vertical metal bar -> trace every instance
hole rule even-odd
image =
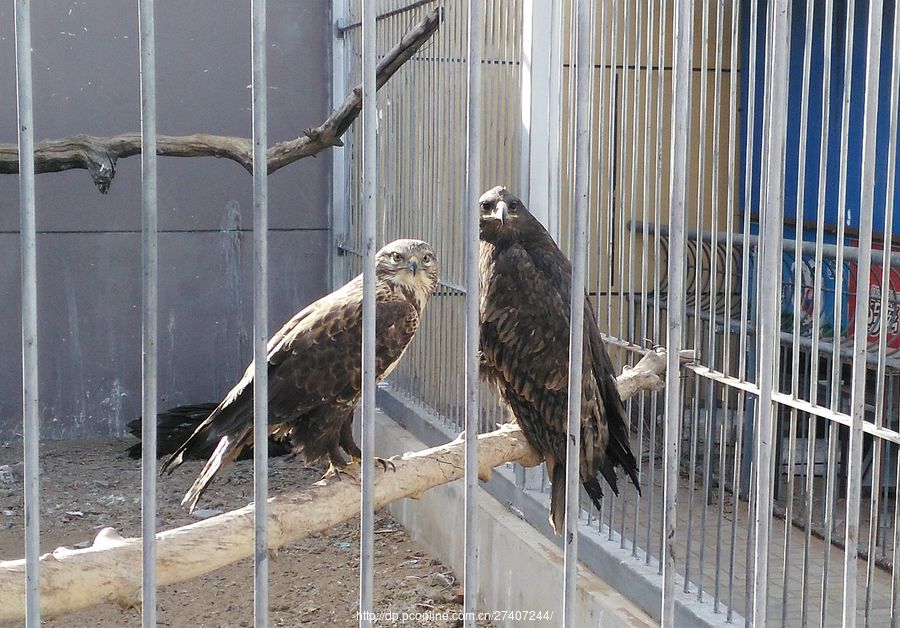
[[[26,576],[26,627],[40,628],[40,568],[39,564],[40,514],[39,483],[39,438],[40,428],[38,407],[37,299],[34,154],[32,63],[31,38],[31,0],[15,0],[15,17],[18,143],[19,169],[22,326],[23,430]]]
[[[875,596],[874,570],[876,562],[875,555],[877,541],[879,534],[879,510],[881,506],[879,498],[881,493],[882,477],[882,456],[886,441],[876,437],[873,441],[871,476],[871,491],[869,507],[869,532],[867,546],[866,575],[866,594],[864,603],[866,626],[870,624],[873,603]]]
[[[650,104],[652,77],[653,30],[656,2],[650,2],[648,9],[648,14],[646,23],[644,105],[641,171],[644,181],[648,181],[648,159],[650,151]],[[636,344],[644,344],[649,337],[647,316],[648,312],[647,304],[650,250],[649,241],[645,238],[640,241],[641,255],[641,278],[639,304],[641,308],[639,337]],[[643,450],[644,446],[644,420],[648,406],[646,395],[641,395],[638,415],[639,419],[638,462],[638,473],[639,485],[644,479]],[[634,498],[632,529],[632,556],[637,556],[639,525],[642,499],[639,495]],[[646,229],[648,223],[649,183],[642,186],[641,199],[642,203],[641,216],[642,226]],[[649,547],[645,549],[649,556]],[[650,466],[655,463],[651,459]],[[648,522],[650,518],[648,510]]]
[[[710,202],[710,220],[712,233],[718,233],[718,211],[721,116],[724,1],[719,0],[716,7],[714,72],[713,93],[712,157]],[[701,538],[706,539],[706,517],[711,498],[711,479],[714,470],[712,460],[714,435],[717,407],[716,384],[710,379],[707,390],[706,453],[704,460],[704,508],[701,512]],[[717,360],[716,323],[719,296],[717,275],[718,267],[718,243],[710,242],[709,284],[709,308],[707,362],[710,368],[715,369]],[[702,542],[700,548],[698,579],[698,601],[702,602],[704,566],[704,559],[706,543]],[[708,23],[708,8],[704,1],[704,25],[703,64],[706,65],[706,57],[709,46]],[[705,167],[701,159],[700,165],[702,186],[705,190]],[[702,147],[706,144],[706,132],[702,131]],[[716,563],[718,564],[720,549],[717,545]],[[698,250],[702,250],[703,244],[698,237]],[[701,98],[704,109],[706,100]],[[716,591],[716,603],[719,595]],[[698,230],[702,227],[698,222]]]
[[[749,324],[753,314],[750,301],[752,285],[748,280],[751,276],[750,261],[752,256],[749,242],[752,218],[746,214],[742,220],[742,253],[740,277],[749,282],[741,287],[738,348],[738,378],[743,381],[747,380],[748,361],[755,359],[756,351],[748,345],[751,336],[748,332]],[[744,186],[744,199],[745,207],[752,208],[753,173],[756,120],[756,97],[748,97],[746,120],[747,133],[746,138],[744,166],[744,176],[748,184]],[[758,41],[759,19],[759,0],[750,0],[750,34],[747,89],[748,94],[752,95],[756,94],[757,70],[759,51]],[[751,414],[748,407],[744,406],[741,410],[745,418],[742,430],[748,434],[742,445],[747,451],[742,452],[742,463],[739,490],[741,494],[750,492],[750,479],[753,456],[749,450],[753,444],[751,428]],[[742,395],[743,401],[750,403],[749,397]],[[751,547],[748,543],[748,561]],[[752,533],[748,526],[748,535]]]
[[[861,168],[860,172],[859,241],[860,246],[857,275],[857,307],[855,312],[852,367],[851,418],[846,515],[843,600],[843,626],[855,626],[857,594],[857,555],[862,484],[863,424],[865,419],[868,324],[874,203],[876,146],[883,10],[883,2],[873,2],[869,4],[868,21],[865,104]],[[876,477],[872,476],[872,491],[877,492]],[[870,555],[867,560],[873,561],[874,557]]]
[[[375,265],[377,222],[377,147],[376,38],[376,7],[373,1],[364,1],[362,7],[363,79],[363,289],[362,380],[362,439],[360,525],[359,626],[371,626],[373,621],[374,555],[374,441],[375,395]]]
[[[257,627],[265,627],[268,623],[268,552],[267,529],[268,469],[268,372],[267,351],[268,329],[268,272],[267,135],[266,18],[266,0],[251,0],[252,70],[253,168],[254,224],[254,476],[254,518],[255,540],[254,563],[254,622]]]
[[[758,315],[760,339],[759,382],[760,391],[756,432],[756,502],[754,526],[756,547],[753,598],[753,625],[766,626],[767,605],[769,538],[772,509],[773,417],[775,409],[772,399],[774,377],[776,342],[780,335],[777,290],[760,290]],[[781,265],[783,221],[785,138],[787,130],[787,99],[790,29],[789,0],[776,0],[768,7],[772,11],[770,47],[769,52],[771,77],[766,90],[769,117],[768,136],[763,138],[763,153],[766,157],[766,179],[761,277],[778,277]]]
[[[679,357],[683,341],[685,225],[690,128],[693,33],[693,0],[682,0],[675,5],[674,53],[672,127],[669,231],[667,332],[668,336],[665,402],[665,449],[663,534],[664,542],[662,549],[663,588],[661,620],[663,625],[674,625],[675,539],[677,512],[679,421],[682,410],[682,393]]]
[[[663,171],[662,164],[664,128],[663,105],[664,101],[665,65],[667,25],[667,10],[670,3],[664,2],[660,5],[656,70],[657,74],[656,105],[656,161],[654,171],[654,224],[660,224],[662,217],[661,199],[663,183]],[[657,415],[661,394],[654,394],[651,399],[651,424],[650,469],[649,488],[647,500],[648,505],[646,555],[645,560],[649,564],[652,545],[651,535],[653,507],[657,500],[654,499],[656,473],[657,431]],[[663,253],[661,230],[654,231],[654,275],[658,286],[662,275],[662,264],[661,260]],[[661,298],[653,299],[652,316],[655,342],[663,343],[661,328]],[[659,573],[662,574],[664,562],[664,550],[661,543],[659,554]],[[663,535],[664,528],[660,525],[659,538]]]
[[[465,180],[465,171],[467,166],[465,160],[465,138],[453,142],[454,149],[453,170],[456,181],[462,182],[462,187],[454,186],[454,198],[461,208],[461,216],[467,216],[466,211],[469,210]],[[457,125],[465,124],[466,93],[464,89],[466,68],[461,64],[453,64],[452,68],[455,86],[453,108],[451,120]],[[464,429],[465,397],[465,371],[461,377],[459,373],[454,377],[453,388],[454,412],[454,428],[460,432]],[[451,44],[448,50],[450,57],[460,57],[464,54],[463,31],[468,22],[461,19],[451,20]],[[461,283],[465,283],[465,254],[454,249],[450,255],[452,261],[453,277]],[[465,328],[465,300],[460,308],[456,305],[450,312],[454,329]],[[454,363],[465,365],[465,342],[461,349],[457,343],[453,344]],[[462,15],[463,3],[456,3],[455,8]],[[464,226],[461,237],[465,243],[466,232]]]
[[[589,196],[592,98],[593,90],[593,0],[577,0],[577,48],[575,64],[577,101],[575,108],[575,175],[574,180],[575,202],[573,209],[573,257],[570,309],[569,369],[568,396],[566,471],[566,504],[564,554],[565,561],[563,623],[566,627],[578,625],[575,603],[577,590],[577,549],[579,510],[583,347],[587,246],[587,227]]]
[[[796,434],[798,423],[798,412],[796,408],[791,408],[790,413],[789,438],[787,469],[787,497],[785,507],[785,524],[783,558],[782,598],[781,625],[787,625],[789,615],[788,608],[791,599],[790,590],[791,579],[788,574],[793,572],[789,568],[793,534],[793,515],[794,499]]]
[[[688,594],[690,590],[691,566],[691,556],[692,552],[694,503],[696,488],[696,476],[699,414],[698,404],[699,400],[699,377],[695,376],[690,378],[693,382],[693,399],[690,409],[684,408],[685,413],[690,412],[690,441],[688,461],[689,466],[688,473],[688,501],[686,541],[684,563],[684,577],[683,592]],[[695,310],[695,321],[700,319],[699,313]],[[694,335],[694,346],[697,346],[697,337]],[[701,264],[698,259],[697,265]],[[705,540],[701,538],[701,543]]]
[[[793,288],[792,365],[791,392],[795,399],[799,397],[800,357],[801,316],[799,310],[802,292],[802,266],[803,220],[805,201],[805,189],[807,157],[810,81],[812,73],[811,68],[814,29],[815,3],[811,0],[807,0],[804,14],[805,22],[805,30],[803,54],[803,71],[801,93],[800,134],[797,171],[797,198],[795,208],[795,222],[797,226],[794,239],[794,284]]]
[[[727,154],[727,173],[728,189],[727,194],[725,280],[724,321],[722,342],[723,348],[722,373],[732,374],[732,343],[731,339],[732,325],[735,256],[734,239],[735,203],[737,194],[736,157],[739,150],[736,145],[737,111],[737,86],[738,46],[732,43],[729,61],[729,115]],[[739,3],[733,3],[731,10],[730,42],[737,42],[740,10]]]
[[[843,299],[841,295],[844,289],[844,255],[845,233],[848,199],[847,181],[849,173],[849,133],[841,133],[840,150],[837,235],[836,239],[837,253],[835,264],[834,335],[830,393],[831,391],[830,406],[833,411],[841,411],[839,390],[842,379],[842,361],[840,351],[842,331],[841,327]],[[844,80],[842,102],[841,129],[849,129],[852,92],[852,73],[854,52],[853,39],[855,19],[855,2],[847,2],[846,7],[847,13],[846,20],[844,58]]]
[[[810,548],[811,544],[813,499],[815,467],[816,418],[813,414],[808,417],[807,436],[806,481],[803,502],[805,514],[804,553],[802,568],[800,598],[801,602],[800,621],[802,626],[806,626],[809,602],[811,556]],[[817,359],[817,355],[811,357],[811,361]]]
[[[568,99],[569,110],[565,127],[566,140],[565,161],[561,166],[569,183],[561,193],[561,204],[570,209],[565,232],[560,234],[560,239],[564,244],[564,250],[567,255],[571,255],[573,243],[573,230],[574,226],[572,210],[575,202],[574,186],[571,182],[573,178],[574,168],[575,125],[574,112],[576,97],[575,73],[574,61],[576,54],[576,37],[575,32],[577,27],[575,18],[576,6],[574,2],[570,2],[568,6],[569,10],[569,17],[565,43],[567,56],[570,61],[570,65],[565,88]]]
[[[753,155],[757,114],[756,109],[756,89],[758,56],[759,0],[750,0],[750,34],[747,87],[748,99],[746,117],[747,130],[744,165],[744,178],[747,183],[744,187],[744,208],[752,208]],[[747,377],[747,357],[749,352],[747,347],[750,336],[748,332],[750,286],[745,285],[741,288],[738,363],[738,378],[744,381]],[[745,216],[742,222],[742,255],[741,272],[739,276],[749,281],[751,250],[749,242],[750,216]],[[745,465],[749,465],[751,455],[745,456]],[[740,489],[744,489],[743,468]]]
[[[893,201],[896,187],[898,124],[898,100],[900,96],[900,13],[895,4],[892,38],[891,79],[890,88],[888,150],[885,193],[884,242],[891,242],[894,210]],[[881,319],[878,334],[878,365],[876,377],[876,409],[875,424],[880,427],[888,426],[897,407],[891,410],[887,400],[892,398],[893,386],[887,391],[887,367],[886,363],[888,311],[888,291],[884,287],[888,286],[891,270],[890,258],[886,255],[890,246],[884,245],[885,255],[882,262],[881,294],[880,305]],[[898,549],[895,542],[893,546],[891,584],[891,609],[892,627],[896,622],[896,613],[898,562]],[[887,467],[891,458],[891,443],[886,443],[884,493],[882,500],[882,519],[888,521],[888,509],[889,471]],[[874,574],[874,541],[869,546],[867,590],[871,591]],[[879,515],[876,510],[870,518],[870,536],[878,524]],[[887,543],[887,529],[882,535],[882,557]],[[893,521],[895,540],[898,528],[896,515]],[[886,405],[889,412],[888,422],[884,421]],[[900,502],[895,494],[895,505]]]
[[[804,14],[805,26],[801,88],[800,139],[797,172],[797,199],[795,209],[795,223],[797,227],[795,233],[792,347],[792,368],[791,393],[796,399],[801,396],[800,376],[801,368],[799,339],[801,334],[800,325],[801,321],[800,310],[802,280],[802,259],[801,246],[803,239],[803,218],[805,203],[805,183],[807,159],[809,103],[815,10],[815,1],[807,0]],[[796,431],[798,427],[797,411],[792,409],[789,450],[788,479],[788,493],[785,520],[782,592],[782,625],[786,624],[789,615],[788,603],[791,598],[788,563],[793,535],[792,526],[794,504]],[[804,544],[804,558],[801,582],[801,617],[805,619],[808,576],[808,545]],[[808,464],[806,490],[803,497],[807,517],[811,506],[812,468]],[[811,438],[810,432],[814,430],[814,422],[812,418],[808,422],[807,438]]]
[[[465,493],[464,626],[473,626],[479,588],[478,573],[479,548],[477,540],[477,505],[476,498],[478,462],[477,439],[480,407],[478,366],[479,318],[479,272],[478,268],[479,224],[478,199],[480,195],[482,114],[481,81],[484,13],[482,3],[475,0],[468,0],[468,48],[467,79],[465,205],[463,209],[465,217],[465,283],[466,287],[465,318]]]
[[[713,605],[715,614],[719,612],[720,598],[720,581],[722,573],[721,557],[722,553],[722,532],[723,522],[725,518],[724,504],[726,465],[727,403],[725,410],[725,418],[719,428],[719,437],[718,494],[718,514],[716,526],[716,550],[714,580],[714,601]]]
[[[826,184],[829,159],[829,142],[832,58],[834,11],[834,2],[825,2],[825,25],[823,55],[822,101],[821,114],[822,118],[820,138],[817,201],[817,207],[824,207],[826,202]],[[818,211],[817,216],[815,261],[813,266],[814,270],[812,310],[814,319],[812,326],[812,346],[816,352],[811,360],[810,392],[810,402],[814,404],[818,403],[819,368],[818,350],[821,332],[821,295],[823,288],[823,247],[826,211]]]
[[[728,606],[727,619],[730,623],[735,607],[734,593],[737,570],[736,562],[739,510],[738,506],[741,498],[740,485],[742,475],[743,431],[743,414],[745,406],[744,391],[738,390],[734,414],[735,414],[734,424],[736,432],[735,438],[732,486],[735,505],[732,520],[729,566]]]
[[[900,562],[895,558],[892,563],[891,574],[891,594],[890,609],[891,627],[893,628],[900,624]],[[898,557],[900,550],[900,525],[897,524],[900,519],[900,500],[895,495],[893,533],[892,546],[892,557]],[[895,478],[900,477],[900,450],[897,453],[897,463],[895,469]],[[899,41],[895,38],[895,44]]]
[[[549,62],[549,55],[543,54],[534,55],[535,49],[535,31],[541,27],[536,21],[537,16],[546,17],[539,12],[550,7],[548,4],[529,0],[523,0],[522,17],[522,48],[520,78],[520,107],[521,151],[518,193],[532,213],[546,226],[546,216],[536,211],[536,205],[541,205],[541,212],[549,211],[549,207],[542,202],[534,203],[531,197],[531,175],[530,168],[531,158],[532,136],[543,130],[542,137],[546,137],[546,129],[541,128],[545,119],[542,112],[549,90],[540,90],[540,97],[535,93],[536,87],[535,83],[545,77],[549,80],[549,66],[542,72],[544,61]],[[541,22],[549,26],[549,20],[545,19]],[[539,73],[540,79],[534,75]],[[535,68],[535,59],[538,63]]]
[[[155,56],[155,21],[153,0],[141,0],[139,6],[140,50],[142,204],[142,415],[145,419],[142,423],[142,504],[141,509],[142,531],[142,625],[155,627],[157,622],[156,561],[156,529],[157,427],[157,327],[158,307],[157,218],[156,91]]]
[[[561,162],[562,104],[562,79],[563,57],[562,35],[563,25],[563,0],[551,0],[552,4],[551,10],[550,71],[549,87],[550,91],[549,111],[548,162],[549,177],[548,188],[548,201],[551,208],[548,212],[548,220],[547,229],[557,242],[560,242],[561,230]]]
[[[893,234],[894,202],[897,178],[898,124],[898,110],[900,110],[900,10],[895,6],[892,33],[891,83],[890,81],[889,126],[885,190],[884,241],[891,242]],[[885,420],[885,410],[892,407],[885,401],[893,397],[886,397],[887,349],[888,322],[891,317],[885,314],[891,310],[888,300],[889,290],[882,288],[879,307],[881,312],[878,336],[878,358],[876,396],[875,421],[876,426],[883,427],[892,423]],[[890,247],[884,246],[881,284],[884,288],[890,284],[891,263],[888,254]]]
[[[699,114],[697,159],[696,226],[698,232],[702,229],[706,187],[706,167],[707,121],[708,65],[709,37],[708,0],[699,0],[701,4],[701,22],[699,80],[699,97],[700,101]],[[693,385],[690,474],[689,499],[689,514],[687,524],[687,550],[685,554],[685,594],[689,591],[689,573],[694,520],[693,513],[694,497],[696,484],[695,480],[700,423],[700,377],[693,376]],[[702,271],[704,266],[702,257],[703,241],[698,237],[693,243],[688,243],[695,251],[693,303],[693,333],[691,341],[694,347],[702,347]],[[705,542],[703,529],[701,529],[697,587],[699,596],[702,591],[702,558]],[[700,510],[701,515],[705,514],[707,507],[705,494]],[[705,426],[709,426],[709,411],[707,410]],[[706,362],[712,367],[712,362]]]
[[[597,308],[606,311],[605,329],[610,333],[613,325],[611,299],[609,295],[611,268],[614,264],[614,252],[618,243],[615,236],[614,221],[616,214],[616,188],[615,184],[616,172],[616,158],[617,98],[619,39],[620,3],[613,2],[607,13],[609,21],[603,30],[610,33],[610,54],[606,65],[609,69],[608,104],[608,119],[606,158],[607,181],[605,214],[606,222],[605,233],[598,227],[599,243],[606,247],[608,260],[605,272],[606,278],[604,287],[604,273],[598,273],[598,295],[607,292],[607,306]],[[608,500],[611,508],[613,507],[614,495],[609,495]]]
[[[820,619],[819,625],[823,627],[826,625],[829,596],[828,586],[830,569],[830,560],[834,523],[834,511],[836,474],[836,450],[839,431],[838,422],[829,421],[828,442],[828,452],[825,466],[826,480],[826,497],[824,505],[824,519],[825,529],[823,543],[823,571],[821,592]]]
[[[641,53],[643,52],[644,16],[642,9],[642,3],[638,3],[636,10],[634,33],[635,40],[634,59],[630,147],[631,152],[628,220],[632,220],[636,213],[637,197],[636,179],[637,175],[639,141],[642,131],[639,126],[638,104],[641,92],[641,82],[644,76],[640,66]],[[628,342],[638,344],[641,340],[635,338],[637,326],[635,300],[635,283],[634,276],[638,269],[635,263],[635,230],[628,229],[628,261],[627,290],[623,284],[620,299],[627,308],[627,333],[622,337]],[[624,549],[626,540],[626,516],[627,500],[622,498],[621,506],[620,548]],[[628,432],[631,433],[634,410],[639,403],[635,400],[629,399],[626,405],[628,420]],[[621,222],[624,231],[626,218],[623,214]],[[629,353],[624,355],[627,360],[634,355]],[[640,477],[640,463],[638,463],[638,477]],[[636,494],[634,502],[636,508],[638,498]],[[647,127],[643,127],[644,135]]]
[[[349,240],[350,208],[350,187],[348,179],[348,160],[351,154],[351,142],[346,141],[344,146],[332,148],[332,180],[331,191],[332,209],[331,214],[332,250],[330,258],[331,268],[331,286],[332,290],[343,284],[347,266],[338,259],[341,252],[339,247]],[[332,0],[332,26],[333,34],[331,50],[332,56],[332,108],[336,108],[347,93],[346,85],[349,72],[349,39],[353,34],[341,34],[337,27],[345,23],[349,11],[348,0]]]
[[[614,293],[614,280],[618,283],[617,309],[618,309],[617,325],[614,336],[625,340],[625,319],[624,298],[626,282],[631,270],[626,264],[625,252],[626,248],[625,224],[627,220],[623,217],[631,211],[630,201],[626,194],[626,171],[629,169],[626,164],[626,157],[629,147],[634,138],[626,135],[629,115],[629,104],[633,105],[633,101],[628,95],[628,77],[631,72],[629,65],[631,14],[630,10],[633,3],[624,2],[622,38],[621,89],[616,91],[621,93],[621,114],[617,120],[618,126],[617,159],[621,164],[616,173],[617,177],[616,188],[619,212],[615,219],[618,223],[618,272],[611,275],[611,280],[607,287],[611,306]],[[612,516],[610,522],[610,531],[612,532]]]

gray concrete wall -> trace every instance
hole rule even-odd
[[[101,196],[84,170],[37,176],[39,355],[42,438],[59,439],[121,433],[126,423],[140,412],[140,157],[121,160],[109,194]],[[251,356],[252,304],[252,178],[234,162],[209,158],[161,158],[159,162],[160,355],[159,389],[161,406],[218,399],[238,377]],[[36,140],[51,139],[82,133],[105,136],[139,129],[137,4],[98,0],[61,2],[40,0],[32,6]],[[209,133],[249,137],[251,132],[249,4],[206,1],[157,4],[158,131],[163,134]],[[327,292],[330,157],[327,153],[285,168],[269,178],[270,325],[275,328],[302,306]],[[269,141],[294,138],[327,116],[330,96],[330,4],[329,0],[275,1],[268,3]],[[17,176],[0,174],[0,441],[15,439],[21,432],[20,292]],[[0,3],[0,142],[16,142],[15,51],[12,3]]]

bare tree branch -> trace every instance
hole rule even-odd
[[[71,169],[86,169],[102,194],[107,192],[114,177],[118,159],[140,154],[141,142],[139,133],[127,133],[112,137],[101,137],[78,135],[63,139],[42,141],[35,146],[35,173],[58,172]],[[362,88],[358,85],[320,126],[306,130],[304,136],[272,145],[267,152],[268,172],[271,173],[302,158],[313,156],[333,146],[342,146],[341,137],[359,115],[362,105]],[[191,157],[210,156],[231,159],[252,173],[252,144],[251,139],[198,133],[186,136],[157,136],[157,155],[177,157]],[[442,9],[438,6],[405,34],[398,44],[383,57],[377,67],[377,87],[381,87],[430,39],[442,20]],[[17,144],[3,143],[0,147],[0,174],[16,174],[19,169]]]
[[[81,549],[60,548],[40,558],[42,617],[59,616],[106,602],[115,602],[127,607],[139,604],[141,581],[141,538],[122,538],[113,528],[106,528],[98,534],[92,547]],[[200,522],[157,533],[157,579],[160,586],[191,579],[252,555],[254,545],[253,504]],[[269,546],[274,549],[314,533],[326,530],[359,514],[359,485],[351,481],[323,481],[301,491],[269,498]],[[379,508],[404,497],[418,498],[428,489],[463,478],[465,441],[458,439],[446,445],[394,457],[395,471],[378,474],[375,483],[375,507]],[[541,457],[527,442],[518,425],[510,424],[478,437],[479,476],[486,480],[494,467],[511,461],[531,467],[541,463]],[[25,560],[0,561],[0,622],[22,621],[25,611]],[[625,399],[641,390],[658,390],[666,367],[665,350],[659,349],[644,357],[635,367],[627,370],[616,380],[621,394]],[[691,359],[689,352],[682,355],[682,360]]]

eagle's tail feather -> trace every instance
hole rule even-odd
[[[562,535],[565,522],[566,492],[566,469],[565,464],[556,464],[552,470],[551,485],[550,523],[556,533]],[[592,478],[583,482],[582,485],[595,507],[600,510],[603,495],[601,485],[597,479]]]
[[[179,406],[171,408],[157,414],[157,457],[174,453],[193,433],[196,429],[217,407],[217,402],[200,404]],[[142,439],[142,417],[139,417],[128,423],[129,432],[139,439]],[[126,450],[130,458],[140,459],[142,454],[142,442],[139,441]],[[190,452],[196,456],[200,452]]]
[[[563,535],[565,520],[566,487],[565,474],[565,463],[556,465],[552,470],[548,469],[551,474],[551,498],[549,518],[553,530],[559,535]]]
[[[604,392],[605,408],[608,422],[609,438],[606,457],[607,462],[600,467],[601,472],[614,491],[618,496],[614,466],[618,464],[630,478],[639,495],[641,494],[638,465],[631,448],[629,429],[629,419],[623,403],[615,386],[615,380],[611,378],[606,383],[606,388]]]
[[[591,478],[582,484],[591,501],[599,511],[601,508],[603,494],[601,486],[599,482],[596,478]]]
[[[252,430],[248,428],[237,434],[223,436],[198,477],[185,495],[181,503],[189,506],[189,512],[193,512],[199,499],[222,468],[226,466],[235,459],[252,438]]]

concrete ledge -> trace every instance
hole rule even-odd
[[[630,541],[621,542],[620,535],[603,524],[598,531],[596,522],[593,526],[583,525],[579,526],[579,564],[595,575],[600,575],[631,603],[658,622],[662,595],[658,559],[649,555],[640,547],[633,548]],[[495,468],[490,482],[480,484],[503,510],[528,527],[529,532],[545,544],[556,548],[560,558],[562,554],[561,539],[552,532],[548,522],[549,494],[536,490],[521,490],[517,484],[513,465]],[[413,441],[432,446],[452,440],[456,435],[455,431],[433,412],[383,383],[379,386],[377,402],[395,426],[412,437]],[[725,613],[714,611],[712,603],[699,603],[695,593],[684,593],[683,576],[675,574],[675,626],[699,628],[727,625]],[[449,499],[458,499],[447,512],[462,512],[462,487],[460,483],[458,496]],[[745,623],[743,617],[734,611],[731,622],[737,625]],[[463,553],[461,545],[451,550],[460,562]],[[526,472],[525,485],[532,483]],[[551,582],[562,583],[560,575]],[[399,451],[386,443],[391,452]],[[451,559],[447,563],[457,567]],[[436,525],[445,525],[439,519]]]
[[[557,626],[562,620],[563,553],[561,549],[499,502],[485,490],[479,488],[478,511],[480,585],[479,608],[496,613],[495,624],[506,626],[536,623],[514,615],[504,617],[504,613],[530,611],[550,618],[542,623]],[[453,568],[457,574],[463,572],[464,547],[463,532],[463,486],[460,481],[427,491],[419,500],[405,499],[390,505],[390,513],[434,556]],[[578,591],[578,625],[623,626],[657,626],[655,620],[586,568],[579,566]],[[423,449],[427,447],[389,417],[379,412],[376,423],[376,449],[380,455],[387,456]]]

